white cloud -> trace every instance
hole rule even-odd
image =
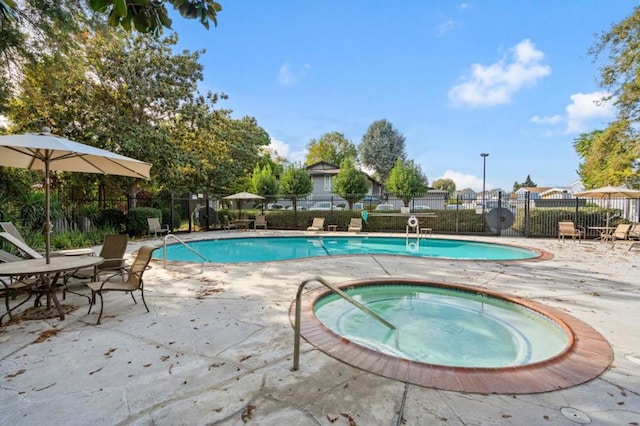
[[[447,19],[447,20],[438,25],[436,28],[438,36],[442,36],[448,33],[454,29],[456,25],[454,21],[450,19]]]
[[[306,150],[292,150],[290,145],[280,140],[271,137],[269,145],[264,147],[272,153],[272,155],[276,155],[285,158],[289,162],[293,164],[300,163],[304,163],[306,156]]]
[[[562,123],[566,123],[566,128],[563,133],[568,134],[575,133],[579,133],[587,131],[595,125],[601,125],[602,119],[611,118],[615,116],[615,109],[612,98],[604,102],[603,99],[609,97],[609,93],[602,91],[588,93],[577,93],[570,96],[571,103],[565,107],[566,115],[557,115],[542,117],[536,115],[531,118],[531,122],[537,124],[554,126]]]
[[[288,158],[290,151],[290,146],[284,142],[271,137],[270,140],[270,144],[266,148],[271,152],[276,155],[281,157]]]
[[[556,115],[549,117],[541,117],[537,115],[536,115],[531,118],[531,122],[538,124],[544,124],[555,125],[564,121],[564,118],[560,115]]]
[[[567,124],[566,133],[579,133],[587,130],[587,125],[595,119],[601,119],[610,118],[615,116],[615,109],[612,100],[606,102],[602,102],[602,98],[610,96],[608,92],[600,91],[586,94],[577,93],[570,96],[572,103],[566,107],[567,117]]]
[[[307,71],[311,68],[311,64],[305,64],[300,68],[296,70],[292,69],[291,63],[286,62],[281,65],[278,73],[277,80],[280,85],[285,86],[290,86],[296,83],[306,76]]]
[[[462,173],[451,170],[448,170],[440,177],[432,180],[432,182],[438,179],[451,179],[456,185],[456,189],[459,190],[470,188],[477,192],[482,191],[482,177],[479,177],[472,175]],[[487,182],[485,182],[485,186],[488,191],[491,188]]]
[[[471,75],[461,83],[451,88],[449,92],[449,99],[456,105],[468,105],[474,107],[489,106],[509,103],[513,94],[525,87],[534,85],[538,80],[551,74],[551,67],[540,62],[544,59],[544,53],[536,49],[534,45],[529,39],[525,39],[512,49],[510,58],[504,58],[493,64],[486,66],[474,63],[471,67]]]

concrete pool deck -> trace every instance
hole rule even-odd
[[[87,316],[87,299],[72,294],[63,302],[76,308],[64,319],[17,321],[0,328],[0,425],[176,424],[415,425],[525,424],[566,425],[584,424],[605,425],[640,424],[640,249],[597,242],[560,242],[554,239],[491,238],[463,237],[467,239],[520,245],[545,250],[554,255],[549,260],[497,262],[438,260],[420,258],[373,255],[231,265],[169,264],[166,269],[156,260],[145,274],[145,296],[151,312],[147,314],[142,304],[134,305],[129,294],[106,294],[102,324],[96,327],[97,309]],[[300,281],[317,274],[335,284],[364,278],[401,277],[471,285],[530,299],[568,313],[599,331],[613,347],[614,359],[609,369],[592,381],[563,390],[526,395],[466,393],[431,389],[384,378],[337,361],[303,340],[299,371],[292,371],[293,331],[289,311]],[[134,252],[142,243],[160,244],[160,239],[131,243],[128,252]],[[216,232],[215,236],[248,236],[246,232]],[[205,238],[206,234],[179,235],[184,240]],[[274,231],[259,231],[258,235],[275,235]]]

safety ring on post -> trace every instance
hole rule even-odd
[[[418,220],[415,215],[414,217],[413,214],[408,220],[407,224],[411,227],[417,227],[419,222],[418,221]]]

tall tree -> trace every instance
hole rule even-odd
[[[612,100],[617,108],[617,116],[615,121],[611,122],[601,134],[592,134],[593,142],[589,151],[580,153],[584,161],[581,165],[581,175],[589,179],[584,185],[619,184],[625,183],[636,186],[640,183],[640,165],[636,159],[640,158],[640,139],[639,135],[640,115],[640,55],[638,55],[638,47],[640,43],[640,6],[636,6],[630,15],[615,25],[607,32],[602,33],[596,43],[589,51],[595,62],[601,55],[607,55],[606,62],[601,68],[599,84],[611,94],[604,100]],[[612,166],[618,169],[611,170]]]
[[[387,185],[387,189],[403,201],[406,208],[414,197],[425,194],[427,189],[428,181],[426,177],[422,172],[420,166],[412,160],[404,162],[398,159],[390,173]]]
[[[45,51],[48,56],[58,56],[62,58],[70,52],[76,52],[79,45],[77,36],[82,31],[91,32],[93,27],[101,25],[92,21],[85,15],[83,5],[79,2],[56,2],[37,0],[21,0],[19,9],[12,9],[16,2],[5,2],[0,2],[0,10],[5,6],[4,13],[0,13],[0,114],[6,113],[9,100],[18,93],[22,79],[24,65],[37,63]]]
[[[145,36],[132,38],[115,36],[112,30],[104,31],[97,30],[82,41],[82,54],[66,55],[48,55],[43,52],[39,61],[26,66],[21,95],[15,99],[8,116],[15,125],[15,131],[36,130],[46,125],[55,133],[117,153],[153,163],[151,182],[161,188],[170,181],[181,155],[178,144],[172,142],[169,124],[191,100],[202,74],[202,67],[198,62],[201,52],[173,54],[173,48],[178,41],[175,36],[160,40]],[[109,177],[103,179],[125,186],[127,191],[134,191],[140,182],[127,178]]]
[[[575,149],[582,160],[579,166],[578,173],[586,189],[591,189],[602,186],[611,185],[621,185],[626,184],[637,188],[640,184],[640,176],[637,171],[639,166],[638,161],[638,154],[634,144],[629,142],[633,137],[630,133],[633,131],[624,123],[616,122],[603,131],[599,130],[586,134],[582,134],[574,142]]]
[[[382,182],[384,183],[389,177],[390,172],[397,160],[404,161],[406,157],[405,148],[405,137],[395,129],[390,122],[385,119],[381,119],[371,124],[362,138],[362,142],[359,146],[360,160],[364,166],[373,168]]]
[[[536,187],[537,187],[537,183],[536,185],[531,179],[529,174],[527,176],[524,182],[520,183],[516,181],[514,184],[513,189],[514,192],[521,188]]]
[[[350,210],[352,207],[353,203],[363,198],[368,190],[368,186],[367,179],[362,171],[356,169],[354,162],[350,158],[346,158],[341,162],[339,173],[335,176],[333,184],[334,190],[338,195],[347,201]]]
[[[456,190],[456,186],[455,182],[451,179],[447,178],[442,178],[434,181],[431,186],[435,189],[443,190],[448,192],[450,198],[454,197]]]
[[[308,166],[323,161],[339,166],[343,160],[348,159],[355,160],[357,153],[355,145],[350,141],[346,139],[342,133],[336,132],[331,132],[325,134],[317,140],[312,139],[307,146],[307,152],[305,164]]]
[[[279,191],[284,198],[292,201],[294,211],[297,211],[297,200],[302,197],[304,197],[311,193],[313,188],[311,177],[307,169],[303,167],[297,167],[293,165],[289,165],[285,170],[281,176],[280,180]]]
[[[95,11],[108,16],[107,21],[113,27],[121,27],[128,31],[134,29],[142,33],[151,33],[157,36],[162,33],[163,28],[171,28],[172,21],[169,17],[165,3],[169,3],[185,18],[198,20],[208,30],[210,21],[217,25],[217,15],[222,9],[221,5],[213,0],[140,0],[136,1],[116,0],[87,0],[88,5]],[[0,26],[9,26],[21,21],[23,11],[14,0],[2,0],[0,4]],[[82,3],[75,0],[68,1],[42,2],[36,3],[42,10],[49,10],[53,8],[82,7],[73,3]]]
[[[248,191],[265,197],[267,202],[274,202],[277,198],[277,180],[270,165],[267,164],[263,167],[256,165],[251,178],[251,185]]]

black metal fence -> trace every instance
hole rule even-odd
[[[345,229],[351,217],[360,217],[362,211],[367,210],[366,231],[404,232],[410,215],[417,213],[420,226],[430,227],[434,233],[451,234],[474,234],[534,237],[557,237],[558,222],[568,220],[585,229],[588,237],[597,237],[601,232],[596,227],[613,226],[622,223],[640,222],[640,199],[619,198],[603,199],[567,198],[534,198],[530,192],[519,196],[502,193],[495,197],[484,199],[459,197],[451,198],[440,193],[411,198],[406,207],[404,201],[394,196],[371,196],[349,201],[332,194],[303,197],[273,197],[265,201],[251,200],[228,202],[221,195],[197,194],[172,194],[160,197],[121,198],[102,200],[75,200],[63,203],[63,214],[55,229],[74,227],[84,230],[100,224],[100,215],[109,210],[116,210],[125,214],[134,208],[149,207],[161,210],[163,223],[169,224],[173,232],[193,232],[222,229],[225,216],[232,219],[242,216],[253,218],[259,214],[266,214],[270,229],[306,229],[313,217],[322,216],[327,219],[324,223],[337,225],[338,230]]]

